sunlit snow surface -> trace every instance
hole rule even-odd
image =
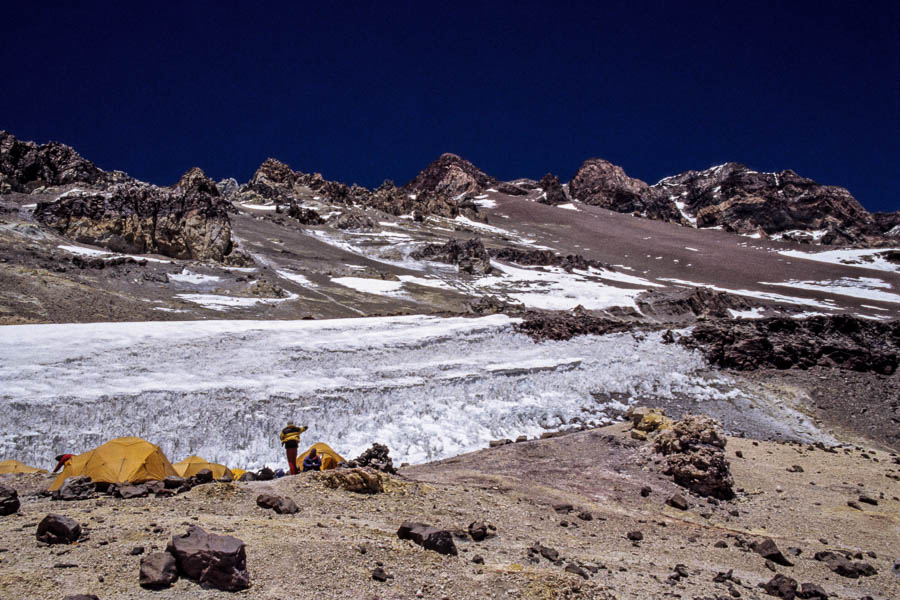
[[[600,422],[624,405],[608,398],[643,399],[682,397],[737,402],[743,396],[724,379],[710,379],[699,356],[676,345],[661,344],[657,333],[578,337],[569,341],[537,344],[512,330],[513,319],[499,315],[474,319],[415,316],[318,321],[210,321],[6,326],[0,336],[0,396],[5,414],[0,427],[0,456],[39,465],[61,452],[82,452],[116,436],[137,435],[159,444],[173,461],[194,454],[243,468],[283,462],[277,434],[289,418],[310,426],[302,442],[326,441],[346,456],[353,457],[376,441],[387,444],[397,462],[436,459],[485,446],[490,439],[539,434],[580,416]]]

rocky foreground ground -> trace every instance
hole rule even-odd
[[[728,438],[722,456],[730,465],[734,499],[703,498],[678,485],[663,472],[671,460],[654,450],[660,444],[622,424],[548,439],[511,443],[442,461],[403,468],[395,475],[380,473],[384,492],[366,495],[327,487],[324,474],[309,473],[270,481],[200,484],[182,495],[124,500],[105,496],[66,503],[35,494],[51,480],[43,475],[3,476],[2,484],[19,489],[21,506],[17,514],[0,517],[0,597],[7,599],[60,599],[73,594],[93,594],[100,598],[221,598],[232,594],[203,588],[183,576],[169,588],[150,590],[139,586],[140,562],[194,526],[244,540],[250,587],[233,597],[274,599],[351,598],[551,599],[556,598],[784,598],[887,599],[900,597],[900,459],[893,453],[852,446],[832,448]],[[457,555],[444,555],[398,538],[398,529],[408,521],[428,524],[452,534]],[[84,527],[80,542],[48,546],[35,539],[39,523],[49,512],[69,516]],[[282,515],[256,505],[262,493],[293,499],[300,511]]]

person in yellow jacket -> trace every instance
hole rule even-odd
[[[290,421],[285,428],[281,431],[280,436],[281,443],[285,447],[287,459],[289,463],[290,474],[294,475],[299,472],[296,463],[298,451],[300,435],[307,430],[307,426],[298,426]]]

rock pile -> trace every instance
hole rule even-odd
[[[397,473],[389,454],[389,450],[386,445],[378,443],[374,443],[371,447],[366,450],[359,456],[345,464],[339,465],[352,468],[361,467],[367,467],[375,470],[393,474]]]
[[[560,255],[550,250],[540,250],[534,249],[524,250],[517,248],[508,247],[489,251],[492,257],[501,261],[523,265],[534,266],[554,266],[562,268],[570,273],[575,269],[586,271],[590,268],[601,269],[612,271],[612,267],[604,263],[586,258],[579,254],[571,255]]]
[[[718,422],[706,416],[686,415],[683,419],[675,423],[672,428],[662,432],[655,440],[654,449],[666,457],[664,474],[673,476],[675,483],[684,487],[702,496],[728,500],[734,498],[733,481],[724,451],[726,439]]]
[[[698,324],[690,334],[679,339],[679,343],[688,347],[699,349],[710,363],[721,367],[748,370],[763,368],[808,368],[814,366],[835,367],[858,371],[869,371],[889,375],[896,371],[900,350],[900,321],[878,322],[847,315],[814,316],[808,319],[776,318],[721,321]]]
[[[747,300],[740,296],[712,290],[708,288],[696,287],[642,292],[636,299],[637,306],[642,314],[661,322],[680,323],[691,322],[700,317],[709,317],[726,318],[730,317],[729,309],[736,310],[747,310],[752,306]]]
[[[380,493],[384,491],[382,475],[372,468],[342,468],[340,469],[324,471],[317,473],[317,477],[328,487],[332,489],[342,489],[356,493],[367,494]]]
[[[473,238],[465,242],[455,239],[451,239],[443,245],[427,245],[412,252],[409,256],[416,260],[425,260],[441,262],[457,265],[460,272],[464,272],[478,276],[489,274],[493,271],[488,254],[481,240],[477,238]]]

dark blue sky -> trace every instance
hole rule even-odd
[[[845,186],[870,210],[900,210],[900,9],[897,2],[629,2],[398,3],[374,2],[268,3],[190,2],[148,3],[141,9],[122,8],[132,3],[6,2],[0,8],[0,127],[26,140],[66,142],[104,169],[121,169],[153,183],[170,184],[191,166],[200,166],[216,179],[231,175],[245,182],[263,159],[273,155],[301,171],[320,171],[328,178],[374,186],[389,177],[402,184],[443,151],[457,152],[498,178],[540,177],[549,170],[567,181],[585,158],[599,156],[623,166],[629,174],[652,183],[667,175],[733,160],[767,171],[789,168],[823,183]]]

